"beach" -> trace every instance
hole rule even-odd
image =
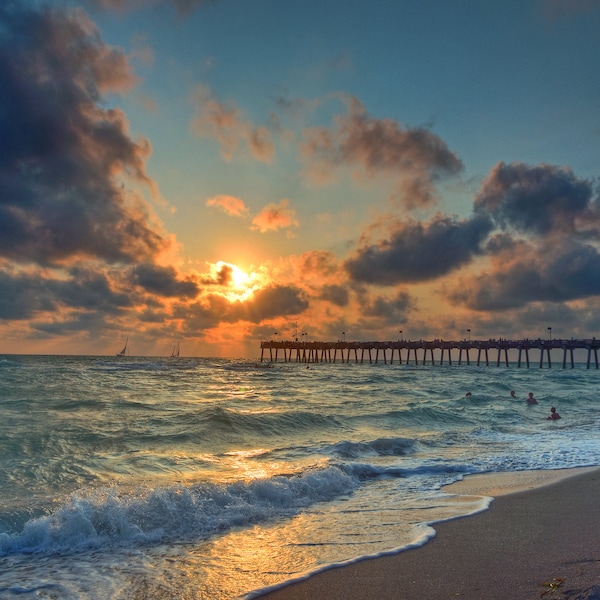
[[[370,600],[439,600],[451,598],[466,600],[523,600],[541,598],[545,600],[599,598],[590,593],[590,587],[600,584],[600,468],[562,472],[546,480],[538,480],[535,475],[515,480],[512,488],[501,479],[468,477],[446,491],[485,493],[491,489],[496,495],[488,510],[470,516],[435,524],[437,535],[423,546],[388,556],[365,560],[322,572],[261,596],[265,600],[351,599]]]

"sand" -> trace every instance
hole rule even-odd
[[[393,555],[366,560],[322,572],[261,596],[265,600],[437,600],[455,598],[462,600],[546,600],[592,598],[600,600],[600,468],[581,471],[545,472],[547,476],[531,473],[517,482],[514,477],[503,482],[496,476],[487,479],[475,477],[445,489],[451,493],[489,495],[495,498],[488,510],[478,514],[434,525],[437,535],[423,546]],[[591,589],[596,584],[598,596],[592,595]]]

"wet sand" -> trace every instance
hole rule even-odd
[[[470,477],[445,489],[451,493],[494,496],[494,501],[486,512],[434,525],[437,536],[421,547],[324,571],[261,596],[262,600],[439,600],[453,598],[464,600],[552,600],[590,597],[580,594],[594,585],[600,586],[600,468],[567,471],[529,473]]]

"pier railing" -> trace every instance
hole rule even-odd
[[[533,339],[512,340],[504,339],[449,341],[441,340],[349,342],[343,341],[332,342],[316,341],[261,341],[261,361],[277,362],[280,357],[286,362],[317,363],[348,363],[376,363],[393,364],[395,357],[397,364],[432,365],[453,364],[453,359],[459,366],[464,363],[489,366],[495,362],[496,366],[510,366],[509,351],[517,359],[512,361],[518,368],[524,364],[528,369],[531,364],[530,351],[539,350],[539,367],[541,368],[547,363],[548,368],[552,368],[552,350],[562,351],[562,368],[575,367],[574,352],[579,349],[587,352],[586,365],[589,370],[591,362],[599,369],[598,351],[600,347],[600,341],[595,338],[584,339],[555,339],[551,340]],[[495,354],[495,361],[490,361],[490,354]],[[268,359],[264,354],[268,350]]]

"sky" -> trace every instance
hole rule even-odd
[[[488,338],[589,337],[600,335],[600,0],[304,0],[298,3],[281,0],[4,0],[0,5],[0,353],[114,355],[128,337],[131,354],[162,356],[180,342],[182,356],[260,357],[260,340],[347,341]]]

